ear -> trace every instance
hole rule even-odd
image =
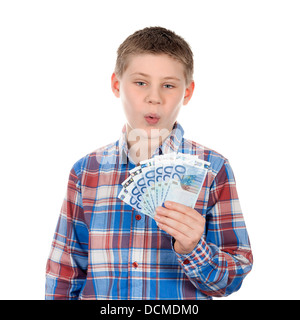
[[[195,85],[194,81],[192,80],[188,87],[186,88],[184,98],[183,105],[187,105],[190,100],[192,96],[194,91]]]
[[[120,96],[120,84],[119,80],[114,72],[111,77],[111,87],[114,94],[118,99]]]

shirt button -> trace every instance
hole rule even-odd
[[[141,215],[138,214],[135,216],[136,220],[141,220]]]
[[[191,262],[187,259],[186,258],[183,262],[183,264],[187,265],[188,264]]]
[[[136,268],[138,267],[138,263],[137,262],[133,262],[133,267]]]

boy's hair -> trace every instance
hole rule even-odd
[[[188,43],[181,37],[175,34],[174,32],[161,27],[148,27],[131,34],[119,47],[117,53],[117,59],[115,69],[116,76],[122,77],[123,73],[127,69],[129,57],[133,55],[144,54],[166,54],[171,57],[182,63],[184,67],[185,79],[188,85],[193,79],[193,53]]]

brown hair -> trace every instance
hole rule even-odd
[[[166,54],[180,62],[184,65],[186,82],[188,85],[193,78],[193,53],[188,43],[181,37],[175,34],[174,32],[161,27],[148,27],[131,34],[119,47],[117,53],[117,59],[115,69],[116,76],[122,77],[123,73],[126,69],[128,65],[128,58],[133,55],[150,53],[153,54]]]

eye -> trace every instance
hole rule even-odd
[[[138,81],[134,83],[138,86],[145,86],[146,84],[147,83],[140,81]]]
[[[170,89],[174,88],[174,86],[170,84],[165,84],[164,86],[165,88]]]

